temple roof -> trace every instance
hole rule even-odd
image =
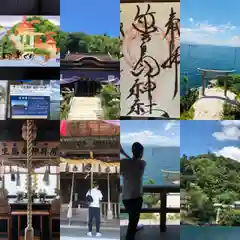
[[[67,61],[84,61],[84,59],[91,59],[91,58],[96,60],[99,61],[116,61],[112,59],[110,55],[106,54],[99,54],[93,53],[95,54],[89,53],[69,53],[68,55],[67,53],[63,59]]]
[[[120,61],[118,60],[113,59],[110,55],[106,54],[102,54],[94,53],[95,54],[89,53],[68,53],[62,58],[61,59],[61,68],[64,69],[75,68],[73,69],[79,68],[92,69],[96,68],[100,68],[112,70],[119,71],[120,65]]]

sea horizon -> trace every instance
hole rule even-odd
[[[225,46],[205,44],[185,43],[180,43],[181,55],[180,75],[181,87],[181,95],[185,94],[184,93],[184,85],[183,80],[184,76],[188,76],[188,88],[193,88],[201,86],[201,78],[200,73],[196,68],[202,68],[220,70],[235,70],[234,74],[240,74],[240,47],[230,46]]]

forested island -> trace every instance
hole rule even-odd
[[[121,58],[120,57],[120,38],[116,37],[111,37],[106,34],[98,35],[89,35],[85,33],[81,32],[77,32],[71,33],[60,31],[59,39],[61,52],[61,56],[63,57],[67,52],[78,53],[92,53],[99,54],[97,53],[106,54],[110,54],[112,58],[117,59]]]
[[[209,224],[214,224],[232,226],[240,226],[240,210],[239,206],[240,200],[240,162],[210,153],[201,155],[188,157],[184,155],[180,158],[181,176],[181,223],[184,224],[202,225]]]

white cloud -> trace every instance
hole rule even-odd
[[[240,120],[224,120],[226,121],[221,121],[221,125],[226,126],[236,126],[240,127]]]
[[[175,126],[179,124],[180,123],[174,120],[171,121],[168,121],[168,122],[165,127],[165,131],[168,131]]]
[[[201,44],[205,44],[235,46],[240,46],[240,37],[232,34],[231,31],[236,29],[236,26],[234,26],[229,22],[226,24],[216,25],[210,24],[207,22],[195,23],[195,21],[193,18],[189,18],[189,21],[192,23],[190,27],[186,28],[185,27],[181,27],[181,42],[192,43]],[[227,40],[223,37],[227,35],[225,34],[229,34],[229,39],[227,39]],[[222,33],[222,38],[221,36]]]
[[[194,21],[195,20],[191,17],[190,16],[189,20],[192,24]]]
[[[121,142],[124,143],[132,144],[137,141],[144,145],[148,145],[165,146],[180,146],[180,140],[179,136],[169,137],[161,135],[157,135],[150,131],[146,130],[146,131],[137,132],[127,133],[121,133]]]
[[[226,121],[221,121],[222,129],[222,131],[220,132],[215,132],[213,133],[213,137],[215,137],[218,141],[222,141],[231,140],[236,141],[240,140],[240,121],[238,120],[230,120]]]
[[[239,162],[240,162],[240,148],[232,146],[229,146],[225,147],[215,152],[214,153],[218,156],[222,156],[228,158],[230,158]]]

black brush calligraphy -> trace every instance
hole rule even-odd
[[[151,7],[149,3],[146,12],[142,14],[139,6],[137,4],[137,11],[136,15],[132,24],[133,28],[141,35],[140,55],[138,60],[131,70],[131,74],[136,78],[134,83],[132,87],[130,88],[129,93],[127,99],[134,96],[134,101],[130,108],[130,111],[126,114],[129,115],[135,113],[138,115],[144,115],[146,112],[146,107],[151,115],[152,113],[152,107],[157,105],[153,100],[152,93],[156,88],[156,84],[153,78],[160,74],[160,67],[157,61],[154,57],[147,55],[147,43],[151,41],[151,34],[159,30],[155,24],[155,12],[150,11]],[[147,93],[148,95],[148,103],[144,104],[140,99],[141,94]],[[140,81],[139,78],[143,73],[146,80]]]
[[[179,28],[180,23],[180,19],[176,17],[176,13],[172,7],[171,10],[168,21],[165,26],[167,29],[164,38],[168,37],[170,38],[169,43],[169,57],[162,63],[161,67],[164,69],[168,68],[172,68],[174,63],[175,77],[175,83],[173,99],[175,98],[179,90],[178,89],[178,67],[180,63],[180,46],[176,46],[176,42],[175,41],[176,37],[180,37],[180,26]]]

